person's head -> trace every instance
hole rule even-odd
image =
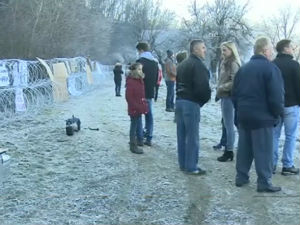
[[[183,60],[187,58],[187,52],[186,51],[182,51],[176,54],[176,59],[177,63],[179,63],[183,61]]]
[[[167,50],[167,55],[170,59],[173,55],[173,51],[169,50]]]
[[[143,65],[142,64],[137,62],[138,63],[135,63],[131,64],[129,68],[130,72],[130,75],[136,78],[144,78],[144,74],[142,70],[143,69]]]
[[[269,60],[271,61],[273,56],[273,48],[270,39],[266,37],[261,37],[257,39],[254,46],[254,54],[259,54],[264,56]]]
[[[122,64],[118,62],[115,64],[115,68],[122,68]]]
[[[137,49],[139,53],[145,52],[150,50],[149,44],[146,42],[140,42],[136,45],[136,49]]]
[[[195,39],[191,41],[190,46],[190,53],[193,54],[202,59],[204,59],[206,54],[206,48],[205,44],[202,40],[198,39]]]
[[[278,53],[282,53],[286,54],[293,55],[293,47],[291,43],[291,40],[287,39],[283,39],[278,42],[276,46],[276,50]]]
[[[236,47],[236,46],[233,42],[229,41],[227,42],[223,42],[221,45],[221,49],[222,55],[224,59],[233,59],[237,61],[240,66],[241,64],[240,58]]]

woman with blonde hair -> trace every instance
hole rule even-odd
[[[225,150],[222,156],[216,159],[221,162],[225,162],[228,160],[232,161],[234,156],[233,152],[235,139],[234,124],[234,110],[233,103],[231,97],[231,92],[235,75],[239,69],[241,65],[240,58],[236,47],[233,42],[225,42],[220,45],[222,56],[222,60],[221,64],[216,97],[221,99],[221,106],[222,116],[226,132],[227,144],[226,142]]]

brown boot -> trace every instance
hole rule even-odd
[[[131,142],[130,145],[130,150],[132,153],[139,154],[143,154],[143,150],[137,147],[137,146],[136,142]]]

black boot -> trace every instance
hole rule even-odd
[[[143,154],[143,150],[137,147],[137,143],[135,142],[130,142],[130,150],[132,153],[139,154]]]
[[[225,150],[222,156],[217,158],[217,160],[221,162],[225,162],[229,160],[232,161],[234,157],[233,151],[227,151]]]

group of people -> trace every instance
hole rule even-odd
[[[285,128],[285,138],[282,159],[282,169],[281,174],[286,175],[299,174],[299,169],[295,168],[293,161],[293,156],[296,145],[298,118],[299,120],[300,90],[300,67],[298,62],[293,59],[293,46],[290,40],[285,39],[278,42],[276,46],[277,54],[276,58],[272,61],[273,53],[273,47],[267,38],[261,38],[256,41],[254,48],[254,53],[249,62],[240,68],[241,63],[235,45],[231,42],[226,42],[221,45],[223,59],[220,71],[220,76],[217,89],[216,100],[221,99],[222,123],[222,137],[219,144],[213,148],[219,148],[223,145],[225,148],[224,154],[217,160],[223,162],[233,159],[234,133],[234,124],[238,127],[239,138],[236,165],[237,174],[236,179],[236,186],[241,187],[249,182],[249,171],[254,158],[256,170],[258,176],[257,183],[257,191],[262,192],[271,192],[280,191],[282,188],[273,186],[271,182],[272,173],[276,173],[278,158],[279,139],[283,124]]]
[[[295,168],[293,161],[293,151],[295,151],[300,100],[300,67],[298,62],[293,59],[293,47],[290,40],[282,40],[277,43],[276,49],[278,53],[276,58],[272,62],[273,48],[269,38],[262,37],[256,40],[254,47],[254,53],[249,62],[242,65],[235,43],[229,41],[221,44],[222,61],[220,65],[216,97],[216,101],[220,100],[221,105],[223,132],[223,142],[213,148],[220,148],[223,144],[225,148],[223,155],[216,159],[221,162],[232,161],[234,157],[235,135],[235,125],[238,131],[238,145],[236,159],[236,178],[235,183],[238,188],[249,183],[249,171],[254,159],[257,176],[257,192],[272,192],[281,191],[280,187],[273,186],[271,181],[272,173],[276,172],[278,157],[278,144],[282,126],[285,126],[285,141],[282,159],[282,175],[299,174],[299,169]],[[175,112],[177,127],[177,146],[179,167],[184,173],[192,175],[202,175],[207,172],[198,166],[199,150],[199,127],[201,116],[201,109],[211,98],[211,88],[209,83],[210,73],[205,64],[206,47],[204,41],[195,39],[191,41],[189,57],[186,53],[176,55],[177,66],[172,51],[168,49],[165,64],[165,78],[167,89],[166,112]],[[152,100],[155,95],[159,71],[159,65],[151,53],[149,45],[144,42],[139,42],[136,47],[140,58],[130,66],[130,71],[126,83],[126,98],[128,105],[128,113],[131,119],[130,130],[130,150],[134,153],[140,154],[144,151],[137,146],[152,145],[153,125]],[[145,114],[145,131],[142,124],[142,114]],[[176,83],[176,102],[174,105],[174,87]]]

